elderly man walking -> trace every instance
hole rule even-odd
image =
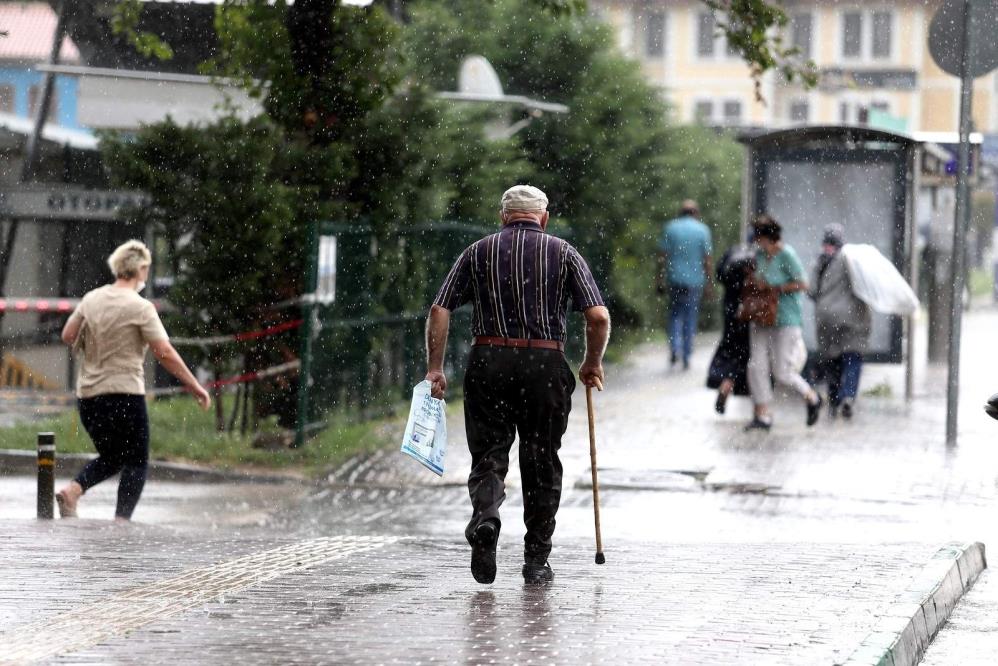
[[[427,375],[434,397],[443,397],[447,386],[443,365],[451,311],[468,302],[473,306],[473,342],[464,379],[466,431],[473,464],[468,482],[473,514],[464,534],[472,548],[471,571],[476,581],[486,584],[495,581],[497,543],[501,525],[499,508],[505,498],[505,478],[509,465],[509,454],[515,435],[519,435],[519,450],[526,533],[522,573],[526,583],[544,583],[554,578],[548,561],[561,494],[562,468],[558,453],[567,424],[576,381],[564,355],[567,307],[583,312],[586,323],[586,353],[578,377],[587,386],[601,387],[603,378],[602,360],[609,335],[610,316],[586,262],[568,242],[544,233],[549,219],[546,195],[536,187],[521,185],[508,189],[501,198],[501,230],[474,243],[462,252],[442,285],[431,308],[426,327]]]
[[[657,279],[659,293],[669,290],[670,308],[667,331],[671,350],[671,365],[675,365],[681,356],[684,369],[688,369],[696,332],[700,303],[705,289],[710,287],[712,244],[710,229],[700,221],[699,205],[692,200],[685,200],[681,205],[680,216],[665,223],[659,244],[660,266]]]

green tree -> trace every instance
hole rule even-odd
[[[426,0],[409,4],[410,22],[404,34],[405,54],[414,78],[442,90],[454,89],[460,60],[471,54],[482,54],[491,61],[508,91],[568,105],[571,113],[539,117],[517,136],[535,171],[532,181],[550,194],[552,214],[569,226],[572,240],[585,254],[598,278],[606,284],[617,322],[635,324],[654,321],[661,301],[653,292],[654,256],[661,224],[676,212],[679,202],[688,196],[701,199],[709,221],[727,239],[738,224],[739,148],[728,137],[700,129],[677,130],[668,125],[669,110],[659,91],[647,84],[635,63],[618,54],[609,29],[588,15],[579,13],[540,21],[523,22],[533,0],[500,0],[472,7],[458,0]]]
[[[263,118],[246,123],[229,117],[209,125],[181,127],[169,120],[140,130],[134,137],[107,135],[103,142],[104,155],[115,185],[147,192],[155,204],[131,213],[156,231],[167,266],[156,266],[157,274],[174,277],[169,299],[178,311],[167,315],[170,328],[179,335],[203,336],[224,335],[257,328],[272,316],[263,305],[277,301],[282,294],[300,293],[298,261],[302,231],[295,223],[297,190],[284,184],[275,170],[284,145],[278,128]],[[244,350],[230,345],[201,350],[199,361],[208,363],[218,376],[242,367]],[[219,423],[223,409],[218,399]]]

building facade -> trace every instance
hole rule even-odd
[[[0,2],[0,27],[8,33],[0,41],[0,113],[13,115],[23,118],[33,118],[41,100],[44,75],[38,68],[39,64],[47,62],[50,55],[57,18],[49,4],[44,2]],[[80,129],[77,116],[77,81],[71,77],[56,76],[54,84],[53,96],[47,121],[71,129]],[[60,58],[63,63],[75,64],[80,62],[79,51],[71,39],[67,36],[61,45]]]
[[[927,46],[929,23],[942,0],[786,0],[782,4],[790,20],[782,35],[784,43],[799,48],[804,59],[814,60],[820,76],[819,85],[811,90],[784,81],[779,73],[771,72],[763,76],[761,91],[764,102],[758,100],[748,67],[726,43],[714,17],[701,0],[591,0],[592,11],[612,27],[621,51],[639,61],[648,80],[659,88],[673,107],[674,118],[679,122],[742,127],[778,127],[802,124],[870,124],[907,132],[951,132],[957,130],[959,111],[959,81],[935,66]],[[988,133],[998,131],[998,75],[992,73],[975,81],[973,117],[976,130]]]

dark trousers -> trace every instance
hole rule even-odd
[[[669,289],[670,297],[670,309],[668,321],[668,335],[672,356],[676,358],[682,358],[684,363],[688,363],[693,351],[693,343],[697,330],[699,308],[704,288],[679,285],[670,285]]]
[[[141,395],[119,394],[108,394],[78,400],[81,422],[92,440],[99,455],[79,472],[76,479],[84,491],[120,472],[116,512],[116,517],[130,518],[138,502],[145,483],[149,452],[149,428],[145,397]]]
[[[525,557],[528,562],[545,562],[549,554],[561,493],[562,467],[558,454],[571,407],[571,396],[575,386],[574,376],[562,353],[556,350],[477,346],[472,348],[464,380],[466,428],[472,463],[468,486],[474,513],[465,533],[469,539],[481,521],[494,520],[500,525],[499,508],[505,498],[505,478],[509,465],[509,454],[515,435],[519,434],[519,453],[524,507],[525,537]]]
[[[839,405],[845,400],[854,400],[857,396],[862,367],[862,355],[858,352],[845,352],[839,356],[828,361],[827,374],[830,403],[835,406]]]

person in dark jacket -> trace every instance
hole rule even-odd
[[[736,317],[741,298],[741,294],[745,278],[751,270],[754,262],[754,252],[750,247],[742,245],[730,248],[723,255],[717,267],[716,276],[724,289],[723,312],[723,331],[708,371],[707,386],[718,391],[714,409],[720,414],[724,414],[728,397],[732,394],[746,396],[750,394],[747,379],[747,366],[750,356],[749,325]]]
[[[822,251],[814,267],[808,293],[815,303],[816,333],[819,356],[828,384],[829,403],[832,416],[840,412],[844,418],[852,418],[862,367],[862,356],[867,345],[871,330],[871,312],[869,306],[855,295],[845,259],[840,251],[844,243],[844,230],[840,224],[829,224],[824,231]]]

